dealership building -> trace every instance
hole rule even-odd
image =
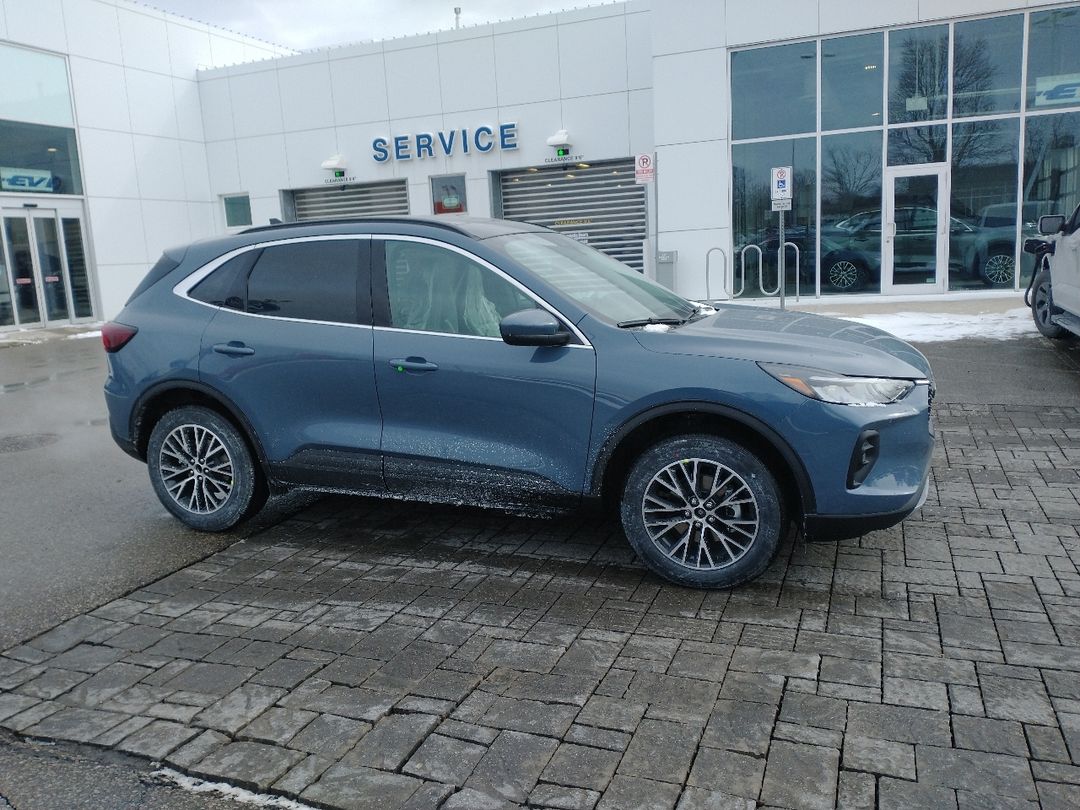
[[[979,296],[1024,288],[1032,267],[1021,247],[1043,213],[1069,213],[1080,201],[1080,4],[984,0],[637,0],[415,36],[300,53],[125,0],[0,0],[0,331],[111,318],[165,247],[270,222],[373,215],[469,213],[543,224],[594,246],[689,297],[746,300],[807,297]],[[771,178],[781,168],[790,199],[774,207]]]

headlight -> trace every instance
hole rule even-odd
[[[850,376],[818,369],[773,364],[759,363],[760,367],[769,374],[792,389],[808,397],[830,403],[867,406],[892,403],[906,396],[915,386],[914,381],[903,379]]]

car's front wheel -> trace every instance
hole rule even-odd
[[[227,530],[256,512],[266,497],[261,475],[243,438],[234,425],[215,411],[199,406],[185,406],[167,412],[154,427],[149,440],[147,455],[148,472],[155,492],[166,509],[191,528],[213,532]]]
[[[631,545],[652,571],[665,579],[686,586],[706,588],[729,588],[754,578],[765,570],[779,546],[785,523],[780,489],[772,472],[755,454],[738,444],[719,436],[697,434],[670,438],[655,445],[641,455],[630,470],[622,496],[621,515],[624,530]]]
[[[1061,311],[1054,306],[1050,271],[1045,267],[1038,271],[1032,287],[1032,302],[1031,306],[1034,323],[1042,335],[1052,339],[1062,339],[1069,333],[1064,328],[1052,323],[1051,316]]]

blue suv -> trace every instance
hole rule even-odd
[[[898,523],[925,499],[933,438],[929,412],[933,388],[929,363],[915,348],[877,329],[818,316],[742,306],[714,307],[681,298],[609,257],[544,227],[456,216],[385,218],[261,227],[167,251],[102,335],[110,360],[105,392],[113,435],[124,451],[147,463],[152,484],[164,507],[190,527],[207,531],[226,530],[258,511],[268,494],[293,488],[485,506],[541,515],[596,503],[617,511],[630,544],[655,573],[685,586],[730,587],[762,573],[791,525],[813,540],[850,537]]]

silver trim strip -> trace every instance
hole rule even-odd
[[[569,318],[562,315],[557,309],[496,266],[460,247],[428,237],[397,234],[329,234],[274,239],[239,247],[214,259],[191,273],[171,288],[174,294],[194,304],[243,316],[291,322],[414,333],[497,341],[502,342],[501,338],[415,330],[331,321],[318,321],[245,312],[211,304],[192,298],[189,293],[196,285],[229,260],[252,250],[285,244],[319,241],[364,240],[377,239],[423,243],[454,251],[490,270],[514,286],[548,312],[567,325],[580,344],[565,344],[570,348],[593,348],[591,343]]]

